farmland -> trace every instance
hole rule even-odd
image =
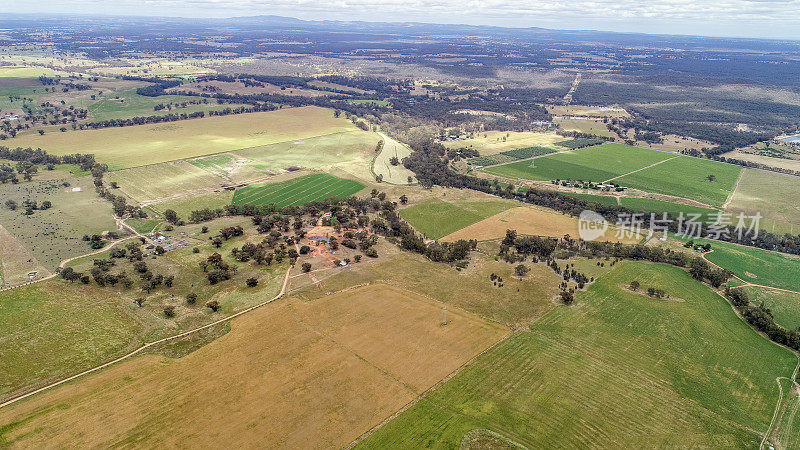
[[[120,190],[138,202],[143,202],[176,195],[188,191],[217,187],[225,184],[226,180],[185,161],[174,161],[159,164],[144,166],[112,172],[107,177],[110,182],[116,182]]]
[[[430,239],[439,239],[467,226],[468,226],[513,207],[513,203],[501,201],[465,201],[447,202],[436,199],[431,199],[400,211],[401,217],[408,222],[417,230]]]
[[[509,178],[538,180],[571,179],[597,182],[612,180],[620,185],[645,191],[687,198],[705,203],[712,206],[721,207],[733,190],[737,179],[742,169],[738,166],[663,152],[618,144],[604,144],[599,146],[545,156],[529,161],[520,161],[488,168],[484,172]],[[712,174],[714,181],[708,180]]]
[[[331,110],[315,107],[302,107],[266,112],[188,120],[175,122],[102,129],[20,136],[14,140],[14,145],[38,147],[57,155],[76,153],[94,153],[99,162],[106,163],[113,170],[182,159],[308,138],[356,129],[343,118],[334,118]]]
[[[227,189],[214,192],[209,192],[183,196],[179,198],[165,200],[148,206],[162,214],[165,210],[170,209],[174,210],[182,218],[187,219],[192,211],[206,209],[219,209],[231,204],[235,192]]]
[[[45,210],[36,210],[28,216],[22,206],[15,210],[0,207],[0,224],[20,242],[40,264],[53,271],[63,259],[86,253],[90,247],[82,240],[82,236],[117,230],[110,203],[99,198],[96,194],[90,177],[82,177],[48,181],[34,181],[25,183],[0,185],[0,198],[13,200],[21,205],[24,200],[32,200],[40,204],[44,201],[51,201],[52,207]]]
[[[621,185],[648,191],[692,199],[717,207],[722,207],[726,200],[732,193],[742,168],[734,165],[721,163],[709,160],[682,156],[670,160],[651,168],[622,177],[615,181]],[[712,174],[716,180],[710,181],[706,178]]]
[[[764,340],[737,317],[723,298],[694,281],[682,269],[645,263],[624,262],[615,267],[587,290],[578,294],[575,307],[558,307],[531,326],[531,333],[519,333],[500,344],[364,441],[362,447],[417,447],[431,445],[454,449],[471,430],[488,429],[530,448],[577,447],[597,446],[611,448],[646,446],[675,447],[756,447],[771,419],[778,393],[774,378],[791,374],[798,359],[790,352]],[[657,301],[621,288],[636,277],[646,284],[663,286],[671,297],[688,299],[684,302]]]
[[[682,212],[685,216],[688,214],[701,214],[704,218],[718,210],[695,206],[641,197],[613,196],[584,193],[566,193],[566,195],[584,200],[590,202],[596,202],[602,205],[620,205],[639,212],[652,212],[659,213],[666,212],[676,218]]]
[[[574,236],[578,236],[578,222],[577,218],[565,215],[543,208],[521,207],[515,207],[499,213],[471,225],[465,227],[442,238],[443,241],[455,241],[459,239],[476,239],[480,241],[502,238],[508,229],[516,230],[519,234],[558,237],[562,237],[567,234]],[[614,241],[616,232],[612,226],[606,234],[606,239]],[[623,238],[623,242],[632,243],[638,242],[638,239]]]
[[[342,198],[351,196],[365,187],[359,182],[339,178],[326,174],[314,174],[282,182],[250,185],[236,190],[232,200],[232,204],[248,204],[261,205],[274,204],[278,207],[295,205],[299,206],[309,202],[322,200],[333,197]]]
[[[771,232],[797,234],[797,230],[800,230],[800,203],[793,201],[784,201],[789,198],[794,199],[800,198],[800,178],[794,176],[753,169],[745,168],[737,187],[726,210],[734,213],[743,212],[751,216],[758,212],[763,216],[761,220],[761,228]]]
[[[381,176],[383,182],[395,184],[410,184],[408,180],[414,178],[414,173],[406,168],[402,165],[402,160],[406,157],[411,154],[411,148],[382,133],[380,135],[384,142],[381,151],[375,158],[373,165],[373,171],[376,176]],[[392,158],[397,158],[398,164],[392,164]]]
[[[502,328],[455,309],[448,312],[449,325],[441,327],[441,303],[385,285],[375,285],[309,302],[287,301],[269,305],[234,321],[230,333],[181,359],[171,359],[149,355],[130,360],[0,411],[0,422],[6,424],[1,436],[5,445],[36,446],[45,443],[59,445],[69,442],[90,446],[146,441],[163,445],[205,445],[230,439],[256,446],[279,442],[291,447],[341,447],[415,397],[471,357],[502,337],[506,332]],[[67,406],[63,408],[47,408],[54,403]],[[224,390],[219,383],[220,377],[226,380]],[[236,423],[227,423],[229,417],[237,417]],[[229,424],[223,427],[214,426],[222,421]]]
[[[705,255],[708,260],[732,272],[737,276],[751,283],[793,290],[800,290],[800,257],[776,252],[719,241],[709,241],[712,246],[712,252]],[[695,240],[695,242],[702,243],[708,242],[705,240]]]
[[[522,161],[489,168],[485,172],[505,177],[538,180],[571,179],[599,182],[675,157],[673,154],[637,148],[619,144],[604,144],[599,146],[580,149],[541,157],[531,161]]]
[[[464,148],[472,148],[477,149],[480,155],[491,155],[505,151],[519,148],[537,146],[547,146],[552,144],[557,141],[563,140],[563,137],[553,133],[529,132],[518,132],[486,131],[488,132],[476,133],[474,137],[462,140],[444,142],[445,147],[453,149]]]
[[[113,356],[129,351],[140,344],[140,325],[117,304],[115,299],[102,290],[91,286],[73,286],[67,290],[61,281],[48,281],[5,292],[0,296],[0,351],[4,356],[0,360],[0,370],[4,375],[0,379],[0,399],[8,398],[25,386],[38,386],[75,373],[93,365],[104,362]]]
[[[763,302],[767,308],[769,308],[774,316],[775,322],[787,329],[797,329],[800,325],[800,294],[791,292],[778,291],[773,289],[754,287],[746,287],[745,289],[748,293],[752,302],[757,305]]]

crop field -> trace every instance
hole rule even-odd
[[[564,192],[565,195],[579,199],[589,202],[596,202],[602,205],[608,205],[606,206],[616,205],[620,204],[617,197],[592,194],[584,193],[580,193]]]
[[[738,318],[724,299],[692,278],[677,267],[623,261],[583,292],[577,293],[574,307],[557,307],[530,327],[532,332],[517,333],[488,352],[361,443],[363,448],[414,448],[432,446],[457,449],[466,435],[476,429],[490,430],[530,448],[757,447],[770,422],[778,396],[776,376],[790,376],[798,360],[792,352],[769,343]],[[660,286],[672,297],[687,301],[659,301],[623,288],[635,278],[647,286]]]
[[[486,169],[486,172],[504,177],[536,180],[573,179],[580,179],[586,181],[600,182],[675,157],[675,155],[667,153],[627,146],[622,144],[609,143],[594,147],[585,148],[546,156],[529,161],[525,160]]]
[[[554,119],[554,122],[558,124],[560,128],[566,131],[574,131],[605,137],[616,137],[616,134],[609,130],[606,125],[602,120],[588,117],[583,118],[568,118]]]
[[[447,202],[436,199],[430,199],[416,205],[400,210],[401,217],[429,239],[439,239],[463,228],[506,210],[514,207],[513,203],[501,201],[465,201]]]
[[[619,178],[615,181],[621,185],[647,191],[693,199],[717,207],[721,207],[732,193],[742,168],[738,166],[704,159],[680,156],[648,169]],[[714,175],[716,181],[710,181],[706,178],[710,175]]]
[[[140,356],[0,410],[0,423],[7,424],[0,435],[5,446],[75,445],[86,446],[135,445],[145,439],[158,446],[208,446],[215,442],[237,440],[241,445],[259,447],[274,445],[299,448],[342,447],[507,333],[503,328],[456,309],[448,310],[448,326],[441,326],[441,303],[406,291],[379,284],[308,301],[285,300],[259,309],[234,321],[228,334],[178,360],[151,355]]]
[[[409,184],[408,180],[410,176],[414,180],[414,173],[402,165],[402,160],[411,154],[412,150],[409,146],[399,142],[382,133],[380,135],[384,142],[381,152],[376,156],[373,165],[373,172],[377,175],[382,175],[382,181],[387,183],[404,185]],[[399,161],[399,165],[392,165],[390,161],[395,156]]]
[[[236,151],[235,155],[251,160],[249,164],[261,170],[279,171],[292,167],[299,167],[313,169],[320,169],[334,167],[340,167],[353,172],[355,167],[361,170],[366,179],[374,179],[369,170],[369,164],[375,154],[374,150],[380,138],[377,134],[358,130],[345,132],[335,133],[304,139],[289,140],[284,142],[244,149]]]
[[[762,215],[761,228],[771,232],[784,233],[795,235],[800,231],[800,202],[794,201],[785,201],[789,199],[800,199],[800,177],[753,169],[745,168],[731,200],[726,210],[735,214],[742,212],[750,216],[759,211]]]
[[[705,220],[709,214],[715,213],[717,210],[713,209],[658,200],[646,198],[628,197],[621,197],[620,201],[622,205],[636,211],[661,212],[665,212],[669,213],[674,217],[678,217],[681,212],[685,216],[688,214],[701,214]]]
[[[516,207],[501,212],[471,225],[465,227],[442,238],[441,241],[455,241],[461,239],[476,239],[480,241],[498,239],[505,236],[506,230],[511,229],[516,230],[519,234],[556,237],[562,237],[567,234],[578,237],[578,219],[550,210],[527,207]],[[616,229],[610,226],[605,239],[616,242]],[[621,240],[626,243],[635,243],[640,239],[625,238]]]
[[[763,302],[771,311],[774,317],[775,322],[787,329],[796,330],[800,325],[800,294],[791,292],[780,291],[772,289],[755,287],[746,287],[745,289],[748,293],[752,302],[757,305]]]
[[[14,144],[25,147],[41,148],[57,155],[76,153],[94,153],[99,162],[106,163],[113,170],[182,159],[302,139],[353,130],[354,126],[344,118],[334,118],[331,110],[315,107],[300,107],[273,111],[205,118],[175,122],[102,129],[19,136],[14,140]]]
[[[165,115],[170,113],[195,112],[188,107],[200,106],[200,111],[206,111],[210,109],[210,105],[190,105],[186,108],[181,108],[170,111],[166,109],[154,112],[154,107],[159,104],[178,103],[194,101],[198,99],[187,96],[169,95],[154,97],[143,96],[136,93],[135,89],[115,91],[105,96],[88,107],[92,121],[100,121],[138,116]]]
[[[322,200],[333,197],[344,198],[352,195],[364,188],[362,184],[356,181],[338,178],[328,174],[313,174],[277,183],[254,184],[236,190],[232,200],[232,204],[250,204],[259,205],[274,204],[278,207],[282,207],[294,205],[299,206],[309,202]]]
[[[187,219],[192,211],[204,209],[219,209],[231,204],[234,196],[234,191],[230,190],[220,190],[220,191],[197,194],[198,195],[188,195],[183,197],[167,200],[149,205],[149,207],[163,214],[165,210],[170,209],[174,210],[180,218]]]
[[[721,241],[694,240],[699,243],[711,242],[713,252],[706,254],[708,260],[732,272],[737,276],[751,283],[787,289],[800,291],[800,257]]]
[[[60,74],[65,74],[62,72],[58,72],[52,69],[43,67],[17,66],[4,66],[0,68],[0,78],[37,78],[40,76],[46,76],[51,77]]]
[[[91,177],[81,177],[55,181],[34,181],[25,183],[0,185],[0,198],[14,200],[21,206],[12,211],[5,207],[0,208],[0,224],[22,244],[39,263],[51,271],[55,270],[59,263],[64,259],[85,253],[90,249],[87,243],[82,241],[83,236],[116,230],[111,204],[96,195]],[[23,200],[33,200],[40,204],[46,200],[52,202],[52,207],[46,210],[36,210],[30,215],[26,215],[22,204]],[[63,186],[64,181],[70,186]]]
[[[0,359],[0,402],[12,396],[25,386],[31,387],[42,385],[73,374],[110,359],[114,356],[131,350],[140,344],[140,325],[117,304],[115,299],[105,291],[96,287],[77,284],[66,289],[62,281],[51,280],[0,293]],[[5,442],[0,430],[0,443]]]
[[[548,146],[564,138],[554,133],[528,132],[516,132],[488,131],[481,133],[475,133],[475,137],[463,140],[444,142],[443,145],[449,149],[468,148],[473,148],[477,150],[481,156],[490,155],[513,149],[536,146]]]
[[[117,182],[120,190],[135,200],[141,202],[173,196],[189,191],[207,188],[219,187],[224,184],[226,180],[207,171],[200,169],[185,161],[174,161],[111,172],[107,176],[108,182]]]

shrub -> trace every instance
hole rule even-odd
[[[163,311],[165,316],[169,318],[171,318],[175,316],[175,310],[174,306],[168,305],[170,306],[165,306]]]
[[[217,312],[218,311],[220,306],[217,300],[211,300],[206,303],[206,307],[207,307],[213,311],[213,312]]]
[[[246,285],[249,287],[254,287],[258,285],[258,281],[256,278],[252,277],[246,280]]]
[[[301,268],[302,272],[306,273],[310,271],[312,267],[310,263],[306,262],[302,264]]]
[[[186,295],[186,302],[191,305],[195,304],[197,297],[197,295],[193,292],[191,292]]]

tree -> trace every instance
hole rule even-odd
[[[137,306],[142,307],[143,304],[145,300],[143,297],[139,297],[134,300],[134,301]]]
[[[258,285],[258,281],[255,277],[251,277],[246,280],[246,285],[249,287],[254,287]]]
[[[515,274],[520,277],[522,277],[526,275],[530,270],[528,267],[523,264],[520,264],[515,267]]]
[[[171,305],[167,305],[169,306],[165,306],[163,310],[164,314],[167,318],[171,318],[175,316],[175,307]]]
[[[197,295],[193,292],[191,292],[186,295],[186,302],[191,305],[195,304],[197,297]]]
[[[401,204],[406,205],[408,201],[408,197],[404,194],[399,198]]]
[[[574,300],[574,296],[572,292],[568,291],[561,291],[560,294],[562,300],[564,304],[569,305],[573,304]]]
[[[312,267],[311,263],[305,262],[301,265],[301,271],[305,273],[310,272],[310,271]]]
[[[706,177],[709,182],[714,182],[716,178],[714,174],[710,174]]]
[[[213,311],[213,312],[217,312],[219,309],[219,304],[217,300],[211,300],[206,303],[206,307],[207,307]]]
[[[5,202],[5,206],[10,210],[16,210],[18,205],[17,206],[17,202],[11,199],[10,199]]]
[[[413,182],[413,178],[412,176],[408,176],[407,179],[408,184],[412,184]]]
[[[394,166],[400,165],[399,164],[399,159],[395,156],[394,156],[390,158],[390,164]]]
[[[636,291],[637,291],[640,286],[640,283],[637,281],[635,280],[630,283],[630,289],[635,292]]]
[[[164,213],[165,219],[169,222],[173,224],[175,224],[179,219],[178,215],[177,215],[176,211],[175,211],[171,209],[168,209],[164,211]]]

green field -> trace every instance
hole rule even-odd
[[[569,193],[565,192],[564,194],[571,197],[583,200],[589,202],[596,202],[602,205],[611,206],[620,204],[616,197],[608,196],[604,196],[592,194],[578,193]]]
[[[704,159],[681,156],[645,170],[619,178],[615,181],[622,186],[697,200],[712,206],[721,207],[732,192],[742,167]],[[707,177],[714,174],[716,181],[708,181]]]
[[[213,210],[225,207],[226,205],[230,205],[234,195],[234,191],[230,190],[222,190],[217,192],[213,192],[187,196],[175,199],[168,200],[150,205],[151,208],[162,214],[165,210],[170,209],[175,210],[180,218],[187,219],[192,211],[204,209],[209,209]]]
[[[334,118],[331,110],[315,107],[284,108],[274,111],[204,118],[174,122],[67,132],[61,133],[30,134],[16,137],[11,145],[26,147],[41,148],[52,154],[94,153],[99,162],[107,164],[113,170],[182,159],[309,138],[329,134],[355,130],[354,126],[344,118]]]
[[[748,293],[752,302],[757,305],[764,302],[767,307],[771,309],[776,323],[788,329],[795,330],[800,326],[800,294],[796,293],[779,291],[770,289],[754,287],[745,287]]]
[[[108,182],[117,182],[120,190],[138,202],[150,201],[155,199],[172,197],[189,191],[212,188],[218,188],[225,184],[226,180],[207,171],[199,168],[185,161],[173,161],[164,163],[144,166],[111,172],[106,175]]]
[[[439,239],[472,224],[510,208],[515,207],[507,202],[497,201],[466,201],[446,202],[436,199],[430,199],[416,205],[400,210],[400,216],[416,229],[430,239]]]
[[[11,396],[20,387],[44,384],[79,372],[93,365],[100,364],[141,344],[138,336],[140,325],[122,309],[115,298],[102,289],[78,284],[67,287],[60,281],[47,281],[41,283],[0,293],[0,359],[0,400]]]
[[[222,109],[226,107],[236,107],[241,105],[218,105],[214,103],[202,104],[189,104],[184,108],[175,108],[171,110],[164,109],[154,112],[155,105],[173,103],[179,104],[185,102],[197,101],[198,97],[174,95],[167,95],[155,97],[144,96],[137,94],[135,89],[110,93],[88,107],[90,114],[90,121],[101,121],[128,118],[139,116],[148,116],[189,113]]]
[[[794,235],[800,234],[800,201],[787,201],[787,199],[800,199],[800,177],[749,168],[745,168],[727,210],[733,213],[744,212],[748,215],[752,215],[759,211],[762,215],[761,224],[763,229],[776,233],[788,233]]]
[[[364,448],[458,448],[466,434],[477,429],[488,429],[531,448],[626,448],[757,447],[771,419],[778,396],[776,376],[790,376],[798,360],[794,354],[765,340],[738,318],[724,299],[693,279],[678,267],[623,261],[583,292],[579,292],[574,307],[558,307],[531,326],[531,332],[517,333],[472,363],[451,379],[377,431],[360,445]],[[621,288],[635,278],[645,286],[663,287],[671,297],[687,301],[659,301]]]
[[[800,257],[756,248],[718,241],[709,241],[701,239],[694,242],[700,243],[711,242],[713,252],[706,254],[708,260],[732,272],[737,276],[751,283],[787,289],[800,291]]]
[[[685,216],[689,214],[702,214],[704,218],[717,211],[713,209],[700,207],[645,198],[624,197],[620,199],[622,205],[633,210],[638,211],[654,212],[658,213],[662,212],[666,212],[674,217],[678,217],[681,212]]]
[[[133,228],[141,234],[151,233],[160,222],[161,221],[154,219],[138,219],[132,218],[125,220],[125,223]]]
[[[536,180],[573,179],[580,179],[586,181],[600,182],[650,165],[676,156],[672,154],[612,143],[575,150],[537,158],[531,161],[522,161],[489,168],[485,172],[506,177]]]
[[[362,184],[356,181],[338,178],[327,174],[313,174],[281,182],[250,185],[236,190],[232,200],[232,204],[248,204],[261,205],[274,204],[278,207],[299,206],[309,202],[322,200],[333,197],[344,198],[352,195],[364,188]]]

